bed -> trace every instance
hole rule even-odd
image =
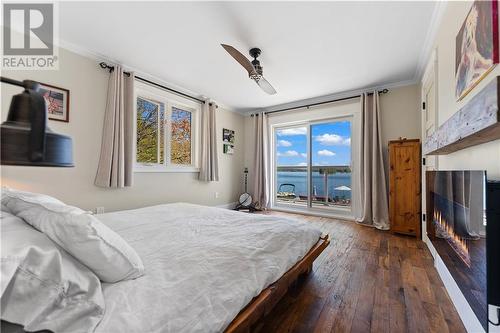
[[[248,332],[264,316],[269,312],[298,277],[311,271],[312,263],[329,243],[328,237],[309,224],[291,219],[261,214],[250,214],[184,203],[175,203],[98,215],[99,220],[123,237],[137,252],[144,262],[145,274],[141,278],[113,283],[101,283],[106,309],[102,319],[95,329],[95,333],[130,332]]]

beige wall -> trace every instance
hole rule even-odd
[[[485,78],[461,101],[457,102],[455,96],[455,38],[471,6],[471,2],[449,2],[442,20],[434,45],[437,50],[438,72],[438,120],[439,124],[443,123],[464,105],[488,83],[496,76],[500,75],[500,66],[498,66]],[[483,169],[487,170],[489,179],[500,179],[500,139],[492,142],[468,148],[448,155],[439,156],[439,169]]]
[[[399,139],[399,137],[405,137],[409,139],[420,137],[420,126],[419,97],[420,91],[418,85],[411,85],[390,89],[387,94],[381,95],[380,100],[381,116],[382,140],[387,147],[387,141]]]
[[[60,49],[60,67],[58,71],[3,71],[2,75],[15,79],[30,79],[65,88],[70,89],[70,123],[63,123],[49,120],[49,125],[54,131],[69,135],[73,138],[75,168],[55,168],[3,166],[1,172],[3,185],[52,195],[70,204],[90,210],[101,205],[108,211],[146,206],[155,204],[182,201],[210,205],[220,205],[236,201],[242,185],[244,134],[244,116],[219,108],[217,116],[217,127],[220,173],[220,182],[205,183],[197,180],[197,173],[135,173],[134,187],[122,189],[103,189],[93,185],[99,155],[107,85],[108,73],[100,68],[95,60],[83,57],[74,53]],[[234,156],[222,154],[222,127],[236,130],[236,148]],[[2,121],[6,119],[8,108],[12,95],[21,92],[19,88],[3,84],[1,93],[2,99],[1,106]],[[215,192],[219,192],[219,198],[215,198]]]
[[[419,109],[420,91],[418,85],[412,85],[390,89],[389,93],[380,96],[382,139],[384,146],[384,160],[386,164],[386,174],[388,174],[388,142],[391,140],[396,140],[401,137],[405,137],[409,139],[420,138],[420,113]]]
[[[387,165],[387,145],[388,141],[398,139],[399,137],[416,138],[420,138],[420,127],[419,96],[420,92],[418,84],[390,89],[389,93],[380,96],[382,139],[385,145],[384,152],[384,157]],[[250,173],[250,178],[252,177],[253,161],[254,159],[253,118],[246,116],[245,123],[245,166],[249,167]],[[317,109],[331,109],[332,116],[336,115],[335,104],[329,104]]]

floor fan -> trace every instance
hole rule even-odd
[[[244,181],[245,189],[244,193],[241,194],[239,198],[238,204],[235,209],[235,210],[239,211],[240,210],[249,210],[249,212],[253,212],[257,210],[256,209],[251,196],[247,191],[248,177],[248,168],[244,168]]]

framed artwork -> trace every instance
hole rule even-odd
[[[234,145],[230,144],[224,144],[223,146],[223,150],[224,154],[226,154],[233,155],[234,153]]]
[[[65,122],[69,122],[69,105],[70,91],[66,89],[53,86],[46,84],[41,83],[40,86],[39,92],[44,98],[46,102],[48,114],[48,119],[53,120]]]
[[[223,128],[223,142],[225,143],[229,143],[234,144],[235,140],[235,131]]]
[[[456,37],[456,59],[455,76],[456,82],[455,89],[457,99],[460,100],[476,86],[493,68],[499,62],[498,19],[498,0],[488,1],[475,0],[463,24]]]

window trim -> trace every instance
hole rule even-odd
[[[201,112],[201,107],[199,103],[184,98],[136,80],[134,87],[134,95],[133,138],[133,169],[134,173],[196,173],[200,171],[199,165],[200,157],[200,136],[201,124],[200,120]],[[164,118],[166,122],[164,125],[164,146],[165,152],[163,164],[157,163],[148,164],[138,163],[136,159],[137,153],[137,98],[140,97],[164,104]],[[191,165],[182,165],[170,163],[170,148],[172,106],[192,113],[191,114]]]
[[[299,110],[292,113],[271,115],[268,121],[268,132],[270,140],[270,148],[268,154],[271,166],[268,171],[268,176],[270,180],[270,203],[271,209],[293,212],[300,212],[306,214],[328,216],[350,220],[354,220],[357,216],[360,208],[359,195],[355,189],[359,189],[359,182],[360,140],[361,119],[360,121],[359,101],[342,103],[336,103],[315,108],[312,110]],[[345,209],[338,207],[337,209],[317,207],[310,208],[301,206],[300,209],[281,204],[275,200],[276,184],[276,164],[275,148],[276,144],[275,132],[275,128],[310,126],[307,124],[313,124],[334,121],[341,121],[344,120],[351,120],[351,162],[352,184],[352,204],[349,209]],[[308,191],[310,191],[310,187],[308,183]]]

